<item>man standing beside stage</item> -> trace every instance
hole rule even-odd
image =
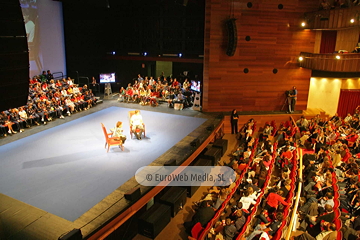
[[[144,130],[142,117],[139,110],[135,110],[135,114],[131,116],[130,123],[132,127],[132,132],[133,132],[139,141],[141,138],[141,136]]]
[[[291,103],[291,107],[290,111],[291,113],[295,111],[295,107],[297,99],[297,90],[295,86],[293,86],[293,90],[290,93]]]

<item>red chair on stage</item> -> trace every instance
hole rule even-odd
[[[123,141],[119,139],[116,137],[109,137],[113,134],[111,133],[107,133],[107,131],[103,123],[101,123],[102,127],[105,137],[106,140],[105,145],[105,149],[107,146],[107,153],[109,150],[110,146],[119,146],[119,149],[120,147],[123,152],[124,150]]]

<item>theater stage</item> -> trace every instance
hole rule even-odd
[[[81,229],[83,235],[87,236],[122,211],[128,208],[131,203],[124,199],[124,194],[138,185],[133,177],[138,168],[149,165],[162,165],[170,159],[177,159],[178,164],[186,160],[196,149],[189,144],[196,139],[204,142],[211,133],[208,127],[218,125],[222,120],[214,115],[207,115],[187,109],[180,112],[170,109],[160,112],[151,111],[153,108],[127,104],[123,107],[119,107],[119,103],[112,101],[95,107],[86,112],[77,113],[63,121],[59,119],[45,126],[34,127],[24,132],[31,132],[23,135],[17,134],[0,140],[6,142],[13,138],[20,138],[0,146],[1,161],[0,166],[0,179],[2,183],[0,187],[1,239],[56,239],[63,234],[75,228]],[[109,129],[119,120],[124,122],[124,130],[128,138],[125,144],[125,150],[121,151],[118,147],[112,147],[108,154],[104,148],[104,137],[100,125],[101,121]],[[146,127],[146,138],[140,141],[136,139],[130,139],[128,111],[135,109],[125,107],[134,107],[141,110]],[[146,193],[151,188],[141,187],[142,193]],[[39,131],[32,134],[33,129]]]

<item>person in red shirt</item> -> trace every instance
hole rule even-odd
[[[278,194],[279,190],[278,187],[275,187],[275,192],[273,192],[269,193],[266,199],[266,203],[265,208],[270,213],[274,212],[278,207],[279,203],[280,203],[286,206],[287,205],[290,203],[285,202],[283,198]]]
[[[288,166],[291,161],[292,157],[293,157],[292,152],[291,152],[289,147],[285,147],[283,152],[282,153],[280,157],[281,157],[282,162],[281,167]]]

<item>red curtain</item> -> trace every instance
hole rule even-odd
[[[339,100],[337,114],[338,112],[339,116],[344,117],[349,113],[353,114],[357,106],[360,105],[360,90],[341,90]]]
[[[332,53],[335,51],[336,39],[337,35],[337,31],[322,31],[321,41],[320,48],[320,53]]]

